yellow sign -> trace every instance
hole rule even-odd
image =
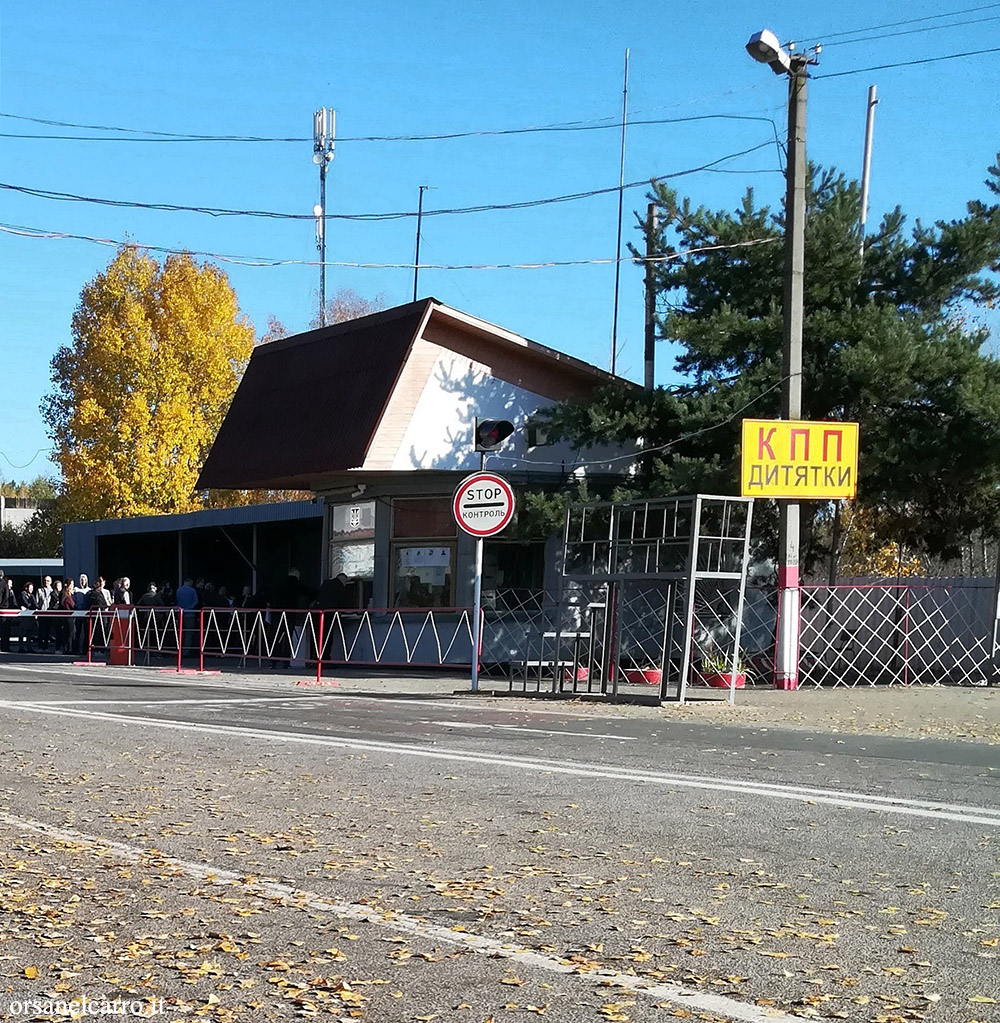
[[[854,497],[856,493],[858,454],[858,423],[744,419],[742,431],[741,489],[742,496],[826,500]]]

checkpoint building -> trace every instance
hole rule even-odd
[[[451,501],[459,480],[479,466],[473,435],[476,417],[511,420],[515,434],[488,459],[488,469],[502,474],[514,486],[565,486],[572,474],[621,477],[629,464],[620,447],[575,452],[566,444],[530,444],[526,426],[538,409],[562,400],[583,400],[618,377],[430,298],[257,347],[200,476],[199,487],[311,490],[322,510],[322,533],[315,568],[324,580],[343,572],[360,583],[360,607],[459,607],[471,604],[474,567],[474,540],[457,527]],[[553,589],[559,540],[506,540],[502,534],[486,543],[483,589]]]

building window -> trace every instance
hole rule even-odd
[[[456,553],[455,537],[457,530],[450,499],[446,497],[397,499],[393,501],[390,593],[394,607],[454,607],[454,568]]]
[[[455,537],[457,528],[450,498],[420,498],[394,499],[393,504],[393,539]]]
[[[429,608],[453,606],[453,565],[455,553],[454,544],[436,545],[393,543],[393,604],[397,607]]]
[[[329,506],[328,578],[334,578],[341,573],[349,577],[349,593],[352,606],[367,607],[372,599],[375,555],[374,539],[375,531],[375,501]]]
[[[495,590],[519,590],[538,591],[544,588],[545,555],[546,545],[545,541],[533,542],[503,541],[487,540],[484,549],[483,588]]]

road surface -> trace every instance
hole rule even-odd
[[[158,671],[0,664],[0,981],[7,992],[0,1017],[31,1020],[26,1002],[79,998],[135,1001],[159,1019],[282,1020],[298,1018],[513,1023],[538,1016],[563,1023],[689,1019],[762,1022],[799,1019],[987,1021],[1000,1021],[1000,752],[993,745],[713,725],[577,711],[564,705],[444,697],[367,697],[293,686],[286,681],[214,678],[178,682]]]

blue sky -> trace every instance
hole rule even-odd
[[[768,25],[784,39],[827,40],[816,75],[1000,45],[1000,4],[946,2],[738,3],[710,0],[670,5],[634,0],[332,3],[179,2],[157,5],[55,0],[46,4],[7,4],[0,20],[0,112],[72,122],[212,135],[311,136],[314,108],[336,108],[338,137],[490,130],[569,122],[614,122],[620,115],[624,50],[631,48],[629,110],[636,119],[735,114],[774,118],[784,134],[785,83],[745,54],[750,33]],[[999,148],[997,53],[956,60],[813,81],[809,101],[809,158],[860,174],[867,88],[878,85],[870,220],[897,204],[922,221],[960,216],[969,197],[985,197],[982,181]],[[338,142],[328,184],[329,213],[415,211],[419,184],[432,185],[424,209],[517,202],[618,184],[620,133],[613,129],[417,142]],[[0,182],[131,201],[309,213],[319,196],[310,143],[276,144],[93,142],[1,138]],[[48,360],[69,337],[70,320],[82,286],[109,262],[114,249],[76,240],[42,240],[0,235],[0,476],[22,478],[52,471],[37,403],[48,389]],[[421,270],[419,291],[580,357],[605,366],[610,352],[614,268],[595,265],[527,270]],[[63,203],[1,191],[0,224],[216,253],[301,261],[316,260],[312,222],[230,218]],[[610,194],[571,203],[425,219],[420,262],[493,264],[614,257],[618,196]],[[764,142],[774,134],[766,122],[720,120],[632,127],[627,140],[626,181],[692,168]],[[271,314],[295,331],[306,327],[316,305],[318,270],[302,264],[260,269],[224,263],[244,311],[262,333]],[[751,184],[763,200],[776,204],[784,188],[773,146],[721,164],[729,173],[698,173],[679,179],[678,187],[698,203],[729,208]],[[412,263],[415,222],[407,219],[378,223],[334,221],[328,229],[328,261]],[[638,380],[642,371],[641,271],[626,264],[622,272],[618,369]],[[412,269],[329,268],[328,294],[343,286],[397,305],[412,298]],[[879,30],[880,39],[836,44],[835,33],[980,6],[986,9]],[[45,127],[4,117],[0,129],[5,133],[102,134]],[[626,192],[626,238],[635,238],[632,211],[646,209],[644,188]],[[670,353],[660,346],[657,379],[673,381]],[[891,33],[955,22],[971,24],[901,35]]]

